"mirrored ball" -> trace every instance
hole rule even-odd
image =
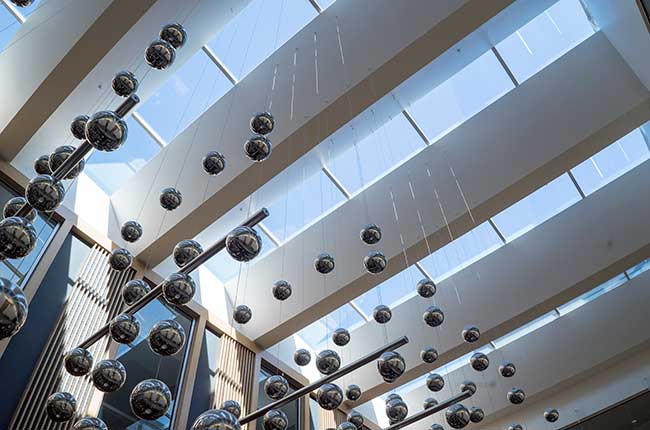
[[[517,388],[515,387],[510,390],[507,394],[507,400],[511,403],[515,405],[518,405],[523,403],[526,397],[524,392],[521,388]]]
[[[359,399],[360,398],[362,394],[362,390],[361,389],[358,385],[354,384],[350,384],[347,388],[345,394],[346,394],[346,398],[351,401],[355,401]]]
[[[111,152],[117,150],[123,145],[127,138],[128,134],[128,127],[125,121],[120,118],[115,112],[109,111],[100,111],[91,116],[86,125],[85,133],[86,139],[95,149],[105,152]]]
[[[377,243],[381,240],[382,234],[381,229],[375,224],[368,224],[360,231],[360,237],[363,242],[368,245],[373,245]]]
[[[348,344],[351,338],[351,336],[348,330],[344,328],[338,328],[333,332],[332,336],[332,340],[336,346],[344,346]]]
[[[343,393],[341,389],[338,385],[331,383],[326,383],[318,389],[316,398],[318,403],[323,409],[328,410],[333,410],[339,407],[343,400]]]
[[[508,428],[508,430],[523,430],[523,426],[520,424],[511,424]]]
[[[10,0],[13,4],[19,7],[25,7],[30,6],[33,2],[35,0]]]
[[[292,293],[292,286],[287,281],[283,280],[275,281],[272,291],[273,297],[278,300],[281,301],[287,300],[291,295]]]
[[[444,427],[442,425],[435,423],[430,426],[429,430],[444,430]]]
[[[460,386],[460,391],[463,392],[468,391],[473,395],[476,393],[477,387],[475,383],[471,381],[467,380],[465,380]]]
[[[420,354],[421,359],[424,363],[428,363],[429,364],[435,362],[438,358],[438,351],[434,348],[430,346],[425,346],[422,350]]]
[[[516,368],[514,364],[510,362],[507,362],[499,366],[499,373],[504,377],[508,378],[514,376],[516,372]]]
[[[226,238],[226,249],[230,256],[237,261],[242,262],[249,262],[260,254],[262,247],[262,240],[259,234],[252,228],[244,226],[240,226],[231,231]]]
[[[257,112],[250,121],[250,128],[253,133],[260,135],[266,135],[272,132],[274,128],[275,123],[274,118],[271,113],[267,112]]]
[[[124,97],[128,97],[138,89],[139,84],[138,80],[132,72],[124,70],[126,71],[121,71],[116,74],[112,81],[112,87],[115,93],[119,96]]]
[[[16,334],[22,327],[27,319],[28,311],[27,301],[22,289],[11,281],[5,278],[0,278],[0,339],[6,339]]]
[[[435,306],[431,306],[423,313],[423,319],[426,324],[432,327],[437,327],[441,325],[444,321],[444,313],[439,307]]]
[[[170,390],[164,382],[156,379],[148,379],[140,382],[134,387],[130,395],[129,401],[132,412],[139,418],[145,420],[156,420],[166,414],[172,402],[172,395]]]
[[[487,355],[481,352],[476,352],[471,356],[470,360],[470,364],[473,369],[477,371],[482,371],[486,370],[489,366],[489,359]]]
[[[427,376],[426,381],[427,388],[431,391],[435,392],[439,392],[443,389],[445,384],[444,380],[442,376],[436,373],[432,373]]]
[[[133,262],[133,258],[131,254],[127,249],[123,248],[117,248],[112,251],[109,259],[109,263],[112,269],[118,271],[123,271],[129,268]]]
[[[49,165],[49,155],[45,154],[40,156],[35,160],[34,165],[34,170],[37,175],[48,174],[46,175],[51,175],[52,171]]]
[[[279,375],[272,375],[265,380],[264,387],[264,391],[267,397],[273,400],[278,400],[284,397],[288,393],[289,387],[288,381],[283,376]]]
[[[65,354],[64,359],[64,365],[67,372],[73,376],[82,376],[87,374],[91,370],[93,363],[93,356],[87,349],[76,347]]]
[[[4,258],[13,259],[23,258],[33,251],[37,241],[37,233],[32,223],[26,218],[13,216],[0,220],[0,253]]]
[[[305,366],[309,364],[311,360],[311,354],[308,350],[304,349],[298,349],[294,354],[294,362],[299,366]]]
[[[423,404],[423,409],[428,409],[434,406],[438,405],[438,401],[432,397],[427,397],[429,398],[426,398]]]
[[[216,151],[210,151],[203,157],[202,164],[204,170],[207,174],[212,175],[218,175],[225,169],[226,165],[226,160],[224,156],[220,152]]]
[[[427,278],[422,278],[417,284],[416,288],[418,295],[424,298],[429,298],[434,296],[437,290],[435,283],[431,280]]]
[[[179,207],[182,203],[183,199],[180,191],[173,187],[167,187],[162,190],[159,199],[160,204],[163,209],[170,211],[174,210]]]
[[[71,430],[108,430],[107,426],[101,419],[93,417],[84,417],[76,422],[73,426]]]
[[[232,413],[222,409],[212,409],[202,413],[197,419],[196,419],[191,428],[191,430],[240,430],[241,428],[239,421]]]
[[[59,423],[71,420],[76,415],[77,402],[74,396],[67,392],[56,392],[48,397],[46,401],[46,412],[50,420]]]
[[[252,312],[251,308],[243,304],[239,304],[235,309],[233,313],[233,320],[240,324],[245,324],[249,322],[252,318]]]
[[[470,408],[470,421],[473,423],[479,423],[484,419],[485,415],[484,411],[479,407],[475,406],[474,406]]]
[[[229,412],[238,419],[240,419],[239,418],[241,414],[241,406],[238,401],[232,400],[225,400],[221,405],[220,409],[222,409]]]
[[[91,375],[95,388],[103,392],[112,392],[116,391],[122,387],[126,380],[126,370],[122,364],[119,361],[110,359],[100,361],[92,371]]]
[[[122,297],[124,301],[128,306],[132,305],[143,297],[150,292],[151,288],[144,280],[140,279],[132,279],[125,284],[122,289]]]
[[[187,38],[187,33],[183,26],[179,23],[171,23],[164,26],[161,30],[159,37],[170,44],[176,49],[182,48],[186,42]]]
[[[125,314],[120,314],[111,321],[109,325],[109,332],[112,339],[116,342],[122,344],[130,344],[136,339],[140,331],[140,323],[133,315]]]
[[[544,413],[544,419],[548,422],[552,423],[556,422],[559,418],[559,413],[557,409],[551,408],[553,409],[547,409]]]
[[[64,145],[56,148],[50,155],[49,162],[49,166],[52,172],[56,172],[59,168],[64,162],[76,149],[74,146],[68,145]],[[82,159],[65,175],[64,179],[73,179],[77,177],[83,170],[85,166],[85,161],[86,160]]]
[[[392,317],[392,311],[388,306],[380,304],[374,308],[373,313],[373,317],[376,322],[380,324],[384,324],[390,321]]]
[[[368,273],[373,274],[378,274],[382,272],[386,268],[387,264],[387,259],[384,254],[378,251],[373,251],[364,258],[363,263],[365,268]]]
[[[12,198],[6,202],[3,208],[3,214],[4,218],[14,217],[19,211],[27,202],[25,198],[20,196]],[[33,223],[36,217],[36,210],[30,209],[28,213],[23,217]]]
[[[286,430],[288,426],[288,417],[282,410],[272,409],[265,414],[263,418],[263,426],[264,430]]]
[[[270,156],[272,149],[272,144],[270,140],[264,136],[260,135],[253,135],[245,142],[244,146],[244,150],[246,157],[255,162],[261,162],[266,160]]]
[[[203,247],[197,241],[189,239],[185,239],[176,244],[173,251],[173,256],[175,264],[179,267],[183,267],[191,261],[198,256],[203,253]]]
[[[152,351],[161,356],[171,356],[176,354],[184,347],[186,340],[186,334],[181,324],[175,320],[169,319],[157,322],[151,329],[148,336],[148,343]]]
[[[316,359],[316,366],[320,373],[326,375],[332,374],[340,368],[341,362],[340,356],[334,351],[329,349],[325,349],[317,354]]]
[[[363,425],[363,417],[357,411],[353,411],[347,415],[347,421],[343,421],[337,426],[337,430],[358,430],[362,429]],[[356,420],[359,425],[356,424],[349,419],[351,418]]]
[[[394,351],[387,351],[382,354],[377,361],[377,367],[380,374],[385,382],[391,383],[397,380],[404,372],[406,368],[405,360],[403,358],[400,354]]]
[[[480,330],[477,326],[473,325],[467,325],[462,331],[462,338],[463,338],[465,342],[472,343],[478,341],[480,337]]]
[[[85,140],[85,133],[86,125],[90,117],[87,115],[80,115],[75,117],[72,122],[70,126],[70,130],[74,137],[79,140]]]
[[[124,223],[121,227],[121,237],[126,241],[130,243],[134,243],[141,237],[143,233],[143,229],[141,224],[133,220],[129,220]]]
[[[394,396],[387,399],[385,406],[386,415],[391,423],[401,422],[407,417],[408,413],[408,407],[405,401],[399,396]]]
[[[172,273],[163,283],[162,290],[163,288],[163,296],[168,303],[175,305],[182,305],[187,303],[192,300],[196,291],[196,285],[193,279],[189,275],[181,273]]]
[[[55,179],[50,175],[39,175],[30,180],[25,191],[25,196],[27,200],[34,209],[44,212],[50,212],[56,209],[61,203],[65,195],[65,190],[63,184]]]
[[[445,415],[446,421],[452,428],[457,429],[461,429],[468,425],[470,421],[470,414],[466,407],[461,404],[454,404],[446,410]]]
[[[316,271],[322,274],[327,274],[333,271],[335,267],[335,261],[333,256],[328,253],[320,253],[314,261],[314,266]]]
[[[153,68],[159,70],[163,70],[169,67],[174,62],[176,54],[175,48],[171,44],[161,39],[152,41],[146,50],[145,55],[145,59],[148,65]]]

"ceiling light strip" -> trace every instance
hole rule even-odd
[[[497,48],[493,46],[491,49],[500,64],[516,88],[520,85],[513,73],[501,55]]]
[[[233,85],[236,85],[238,82],[237,78],[234,75],[227,67],[217,56],[207,45],[203,45],[202,48],[203,52],[212,60],[219,69]]]
[[[424,142],[425,146],[427,146],[431,143],[421,127],[419,126],[415,120],[411,115],[405,108],[402,112],[403,115],[415,130],[422,140]]]
[[[309,2],[315,9],[318,13],[322,13],[323,9],[322,8],[316,0],[308,0]]]
[[[277,237],[261,222],[256,226],[258,226],[260,230],[264,232],[274,244],[276,247],[280,247],[281,243]]]
[[[326,166],[322,166],[322,170],[324,173],[332,182],[340,192],[344,195],[347,200],[351,200],[351,194]]]
[[[25,23],[26,19],[8,0],[0,0],[5,7],[12,15],[21,25]]]
[[[574,185],[578,191],[582,199],[584,199],[586,196],[576,179],[570,169],[569,171],[568,169],[567,173]]]
[[[371,321],[370,317],[366,315],[364,311],[358,306],[354,300],[351,300],[349,303],[352,308],[367,322],[369,322]]]
[[[153,128],[138,112],[133,112],[132,115],[133,119],[145,129],[145,130],[154,140],[161,148],[164,148],[167,144],[165,141]]]

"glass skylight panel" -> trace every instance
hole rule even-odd
[[[192,122],[217,100],[232,88],[232,84],[203,51],[198,51],[161,86],[158,91],[142,104],[138,111],[142,116],[165,141],[169,143]]]
[[[587,196],[635,167],[650,158],[650,151],[646,142],[640,130],[637,129],[615,142],[580,164],[571,170],[579,185]]]
[[[497,249],[503,244],[498,235],[488,222],[484,222],[467,233],[457,238],[431,254],[420,261],[426,272],[433,278],[434,282],[440,282],[472,264]]]
[[[565,173],[495,216],[492,219],[495,224],[507,241],[511,241],[569,207],[581,199],[580,194],[568,175]]]
[[[277,49],[292,37],[317,15],[316,9],[306,0],[252,0],[239,14],[232,18],[222,30],[208,45],[233,74],[240,80],[272,54]]]
[[[638,276],[646,271],[650,269],[650,259],[645,259],[645,260],[629,269],[626,272],[630,278],[634,278]]]
[[[4,6],[0,5],[0,52],[6,49],[14,35],[20,27],[20,24],[13,16]]]
[[[582,42],[594,33],[594,29],[589,21],[579,0],[560,0],[547,10],[522,27],[500,43],[496,47],[520,84],[524,81]]]
[[[40,0],[35,0],[33,3],[28,6],[17,8],[20,13],[25,17],[26,17],[31,14],[39,8],[44,2]],[[67,5],[64,5],[63,8],[67,7]]]
[[[437,87],[432,90],[408,108],[409,112],[431,142],[436,141],[515,87],[492,51],[488,51]]]
[[[501,348],[534,331],[546,325],[559,317],[554,310],[524,325],[502,337],[492,341],[497,348]]]
[[[333,331],[338,328],[344,328],[351,331],[366,322],[348,303],[306,327],[301,330],[298,334],[315,352],[327,346],[331,347],[334,345],[330,338]]]
[[[622,285],[627,282],[627,278],[623,272],[615,277],[597,287],[557,308],[560,315],[564,315],[594,300],[604,294]]]
[[[410,267],[402,271],[355,299],[354,302],[367,316],[371,316],[375,307],[380,304],[386,305],[392,308],[405,301],[417,294],[416,289],[417,282],[425,276],[414,266]]]
[[[324,10],[328,7],[332,5],[336,0],[316,0],[319,5],[321,6],[322,10]],[[308,1],[310,0],[306,0]]]

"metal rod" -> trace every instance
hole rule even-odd
[[[385,352],[394,350],[410,342],[406,336],[402,336],[396,340],[372,352],[352,363],[325,377],[290,394],[284,398],[269,404],[259,409],[240,419],[240,424],[244,425],[262,416],[272,409],[276,409],[294,400],[304,396],[323,385],[350,373],[379,357]]]
[[[226,238],[224,237],[192,260],[178,272],[188,274],[197,268],[219,252],[225,248],[225,244]],[[163,289],[162,287],[163,283],[160,283],[144,296],[137,301],[123,312],[131,316],[162,295]],[[79,347],[86,349],[88,348],[108,333],[109,325],[108,323],[101,328],[81,343]],[[262,208],[246,221],[241,226],[253,227],[268,216],[269,212],[266,208]]]
[[[421,420],[431,415],[449,407],[470,397],[473,395],[471,391],[465,389],[465,391],[438,404],[429,408],[423,410],[407,418],[402,421],[389,426],[382,430],[398,430]]]

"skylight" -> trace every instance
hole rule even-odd
[[[374,308],[379,304],[383,304],[387,305],[391,308],[407,300],[415,295],[417,282],[425,276],[414,266],[410,267],[402,271],[370,290],[355,299],[354,302],[363,312],[366,316],[371,316]]]
[[[14,35],[18,30],[21,24],[14,17],[5,7],[0,6],[0,51],[6,49]]]
[[[362,325],[365,321],[348,303],[322,318],[302,329],[298,334],[314,351],[319,351],[327,346],[332,347],[334,346],[329,337],[336,328],[345,328],[350,331]]]

